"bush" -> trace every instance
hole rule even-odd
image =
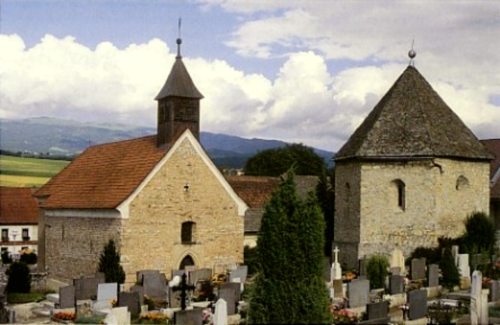
[[[29,267],[25,263],[21,262],[13,262],[10,266],[6,271],[6,275],[8,276],[8,280],[6,290],[9,293],[29,293],[31,288],[31,277]]]
[[[33,253],[25,253],[21,254],[20,258],[20,262],[23,262],[27,264],[36,264],[37,262],[37,256],[36,254],[32,252]]]
[[[384,288],[385,279],[388,274],[388,270],[389,264],[387,257],[382,255],[374,255],[369,258],[366,268],[368,278],[370,281],[370,285],[371,289]]]
[[[456,265],[453,257],[451,253],[451,249],[447,247],[444,251],[443,255],[439,264],[443,277],[441,283],[445,287],[451,289],[455,286],[460,284],[460,276]]]
[[[39,302],[44,300],[46,296],[42,293],[38,292],[34,292],[32,293],[8,293],[7,296],[7,302],[11,304],[17,304],[35,302]]]
[[[12,259],[8,251],[4,251],[4,253],[3,251],[1,255],[2,263],[4,264],[8,264],[12,263]]]
[[[467,217],[465,224],[466,231],[464,237],[464,249],[469,253],[479,253],[483,252],[488,253],[492,253],[495,245],[495,227],[491,218],[483,212],[475,212]]]
[[[104,273],[105,277],[105,282],[109,283],[114,282],[120,284],[124,283],[125,277],[125,273],[122,266],[120,264],[120,255],[117,250],[115,244],[113,240],[109,240],[108,244],[104,248],[103,252],[101,254],[99,262],[98,271]]]
[[[426,263],[429,264],[439,263],[439,262],[441,258],[441,248],[439,247],[417,247],[406,260],[406,264],[410,264],[412,259],[417,258],[426,258]]]
[[[257,271],[258,264],[257,257],[257,247],[253,247],[245,246],[244,249],[244,264],[248,266],[248,274],[249,276],[255,274]]]

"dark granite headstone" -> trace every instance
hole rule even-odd
[[[426,259],[424,258],[415,258],[411,260],[411,279],[414,280],[418,280],[425,279],[425,273]]]
[[[153,274],[155,273],[146,273],[142,275],[143,279],[144,294],[152,298],[161,299],[166,299],[167,286],[166,279],[165,275],[161,273]]]
[[[89,277],[91,278],[81,278],[73,280],[73,284],[75,288],[75,295],[77,300],[81,300],[96,299],[97,295],[97,289],[99,283],[105,283],[101,278]]]
[[[389,293],[392,294],[399,294],[404,292],[404,276],[398,275],[391,275],[389,278]]]
[[[239,278],[241,283],[245,283],[246,281],[248,270],[248,266],[246,265],[240,265],[242,266],[238,266],[235,270],[230,271],[229,276],[229,282],[233,282],[235,280],[233,279]]]
[[[195,308],[191,310],[182,310],[175,312],[174,316],[175,318],[175,324],[178,325],[198,325],[202,324],[202,309],[200,308]]]
[[[62,287],[59,288],[59,308],[71,308],[75,307],[75,286],[71,285],[70,286]]]
[[[140,306],[141,308],[139,293],[137,292],[119,292],[118,306],[123,307],[127,307],[130,312],[132,317],[135,317],[140,314],[141,311]]]
[[[370,303],[366,305],[367,310],[367,314],[368,320],[383,320],[387,321],[388,314],[389,308],[389,302],[387,301],[382,301],[380,302],[374,303]],[[386,323],[382,321],[381,323]]]
[[[428,287],[434,287],[439,286],[439,266],[436,264],[430,264],[428,267]]]
[[[189,272],[189,278],[188,283],[191,284],[195,285],[198,281],[209,280],[212,278],[212,269],[208,268],[201,268],[203,269],[199,269]]]
[[[140,305],[143,305],[144,303],[144,290],[143,286],[139,285],[134,285],[130,288],[130,292],[137,292],[137,293],[139,296],[140,301]]]
[[[369,291],[370,289],[369,284],[369,280],[363,280],[358,279],[356,280],[352,280],[348,285],[348,291],[349,307],[351,308],[365,306],[369,301]]]
[[[490,283],[490,290],[489,297],[490,301],[495,302],[499,300],[500,300],[500,280],[492,280]]]
[[[409,292],[408,291],[408,295],[407,299],[409,307],[409,320],[413,320],[422,318],[427,316],[427,290],[414,290]]]
[[[218,297],[223,299],[227,302],[227,307],[228,315],[236,314],[236,306],[240,299],[240,283],[225,283],[219,286],[218,293]]]
[[[141,284],[142,286],[143,282],[143,276],[146,274],[160,274],[159,270],[141,270],[136,272],[136,283]]]

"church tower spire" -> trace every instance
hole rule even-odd
[[[200,104],[200,100],[204,97],[195,86],[182,60],[181,51],[181,47],[182,41],[180,37],[176,40],[177,46],[177,56],[166,81],[164,85],[155,99],[158,103],[157,132],[157,146],[161,146],[172,143],[187,129],[189,129],[199,141],[199,134],[200,114],[199,110]]]

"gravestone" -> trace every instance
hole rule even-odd
[[[477,270],[473,272],[472,277],[471,294],[470,292],[471,297],[470,302],[470,322],[472,325],[483,324],[481,319],[482,303],[481,294],[482,296],[482,273]]]
[[[127,307],[131,314],[134,318],[138,315],[139,315],[141,311],[140,306],[141,306],[139,294],[138,292],[119,292],[118,306],[123,307]]]
[[[452,245],[451,250],[452,255],[454,259],[455,264],[458,268],[459,263],[458,265],[459,246],[457,245]]]
[[[118,284],[116,283],[102,283],[98,284],[97,296],[97,300],[100,301],[106,301],[117,300],[117,296]]]
[[[149,270],[145,269],[147,270],[140,270],[136,272],[136,282],[142,285],[143,283],[143,276],[146,274],[158,274],[161,272],[158,270]]]
[[[187,272],[184,270],[172,270],[172,278],[171,276],[172,280],[175,276],[183,277],[181,276]]]
[[[171,308],[177,308],[181,307],[181,302],[180,291],[174,291],[172,287],[168,287],[168,306]]]
[[[59,288],[59,308],[63,309],[66,308],[71,308],[75,307],[75,287],[72,285],[68,286]]]
[[[389,279],[389,293],[392,294],[399,294],[404,292],[404,281],[405,277],[400,275],[391,275]]]
[[[363,259],[359,259],[358,264],[358,268],[359,276],[366,276],[367,274],[366,268],[367,266],[367,261],[366,257],[361,258]]]
[[[95,299],[97,296],[97,288],[99,283],[104,283],[101,278],[91,277],[75,279],[73,280],[73,284],[75,288],[75,295],[77,300],[82,300]]]
[[[195,309],[187,310],[182,310],[175,312],[175,324],[178,325],[198,325],[202,324],[202,309],[200,308],[193,308]]]
[[[233,279],[238,278],[240,279],[240,282],[244,284],[246,281],[247,276],[248,272],[248,266],[246,265],[240,265],[242,266],[238,266],[235,270],[229,272],[229,282],[234,282]]]
[[[167,286],[166,279],[165,275],[161,273],[153,274],[155,273],[147,273],[143,274],[143,280],[144,294],[150,297],[160,299],[166,299]]]
[[[366,305],[367,311],[367,317],[369,321],[372,321],[379,320],[378,324],[384,324],[388,322],[389,320],[388,316],[389,306],[389,302],[387,301],[380,301],[382,302],[370,303]]]
[[[409,308],[409,320],[413,320],[422,318],[427,316],[427,290],[414,290],[409,292],[408,293],[408,299],[407,297]]]
[[[469,258],[469,254],[458,254],[458,267],[460,274],[461,278],[462,277],[470,278],[470,273]]]
[[[143,305],[144,303],[144,290],[143,286],[139,285],[134,285],[130,288],[130,292],[137,292],[137,293],[139,296],[140,305]]]
[[[490,295],[489,300],[493,302],[500,300],[500,280],[492,280],[490,283]]]
[[[436,264],[430,264],[428,268],[428,287],[434,287],[439,286],[439,266]]]
[[[391,252],[390,265],[391,268],[395,268],[399,267],[401,271],[405,269],[405,261],[404,256],[402,250],[397,247]]]
[[[334,261],[332,264],[331,270],[331,274],[330,278],[333,280],[341,280],[342,278],[342,271],[341,266],[338,260],[338,256],[339,250],[337,245],[333,251],[334,253]]]
[[[187,304],[186,306],[187,295],[187,291],[191,291],[195,289],[195,286],[187,284],[187,275],[186,273],[182,275],[181,282],[178,286],[173,287],[172,290],[180,292],[180,304],[181,310],[186,310]]]
[[[113,324],[126,325],[130,325],[131,323],[131,314],[127,309],[127,307],[116,307],[111,309],[111,311],[106,317],[104,321],[105,324]],[[108,319],[108,321],[105,320]]]
[[[212,270],[209,268],[201,268],[203,269],[199,269],[189,272],[189,279],[188,283],[194,285],[199,281],[208,280],[212,279]]]
[[[215,306],[215,310],[213,318],[213,324],[216,325],[226,325],[227,323],[227,319],[228,313],[227,308],[227,304],[225,300],[221,298],[219,298],[216,303]]]
[[[425,279],[425,273],[426,259],[424,258],[415,258],[411,260],[411,279],[414,280],[418,280]]]
[[[393,275],[401,275],[401,268],[399,267],[391,267],[390,269],[390,273]]]
[[[236,306],[240,299],[240,283],[225,283],[219,286],[218,293],[218,297],[225,300],[227,304],[228,315],[232,315],[236,314]]]
[[[332,285],[334,292],[334,298],[342,298],[344,297],[343,292],[343,284],[342,280],[333,280],[333,284]]]
[[[369,301],[369,280],[363,280],[357,279],[351,281],[348,285],[348,291],[349,307],[351,308],[365,306]]]

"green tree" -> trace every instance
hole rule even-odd
[[[447,288],[451,289],[455,286],[460,284],[460,276],[458,270],[451,252],[451,247],[444,247],[443,255],[439,264],[443,277],[442,276],[441,284]]]
[[[324,255],[328,257],[332,257],[332,245],[334,238],[334,220],[335,198],[335,170],[331,169],[327,174],[327,170],[324,167],[320,173],[318,183],[316,189],[316,195],[324,217],[325,226],[324,239],[325,237]]]
[[[6,275],[8,276],[8,280],[6,290],[9,293],[29,293],[31,288],[31,280],[30,269],[25,263],[21,262],[13,262],[6,271]]]
[[[104,248],[103,252],[101,253],[99,262],[98,271],[104,273],[106,282],[116,282],[120,284],[125,282],[125,273],[122,266],[120,264],[120,255],[117,250],[115,244],[113,240],[109,240],[108,244]]]
[[[385,279],[388,274],[389,261],[386,256],[376,254],[370,257],[367,263],[366,269],[368,278],[370,281],[370,287],[373,289],[384,288]]]
[[[301,323],[325,323],[329,321],[328,304],[328,297],[322,276],[323,240],[324,223],[321,210],[314,195],[310,195],[305,201],[300,200],[297,195],[292,173],[289,173],[272,197],[265,209],[257,245],[258,273],[251,291],[248,319],[250,324],[264,324],[269,323],[278,324]]]
[[[492,253],[495,245],[495,227],[491,218],[486,214],[482,212],[475,212],[467,217],[465,224],[466,231],[464,237],[464,241],[465,249],[470,253],[479,253],[483,252],[488,253]]]
[[[299,175],[319,175],[324,167],[325,163],[323,159],[314,152],[312,148],[307,147],[302,144],[292,144],[284,147],[265,150],[258,153],[249,159],[245,165],[245,174],[257,176],[278,176],[282,175],[286,172],[293,166],[294,168],[294,172]]]

